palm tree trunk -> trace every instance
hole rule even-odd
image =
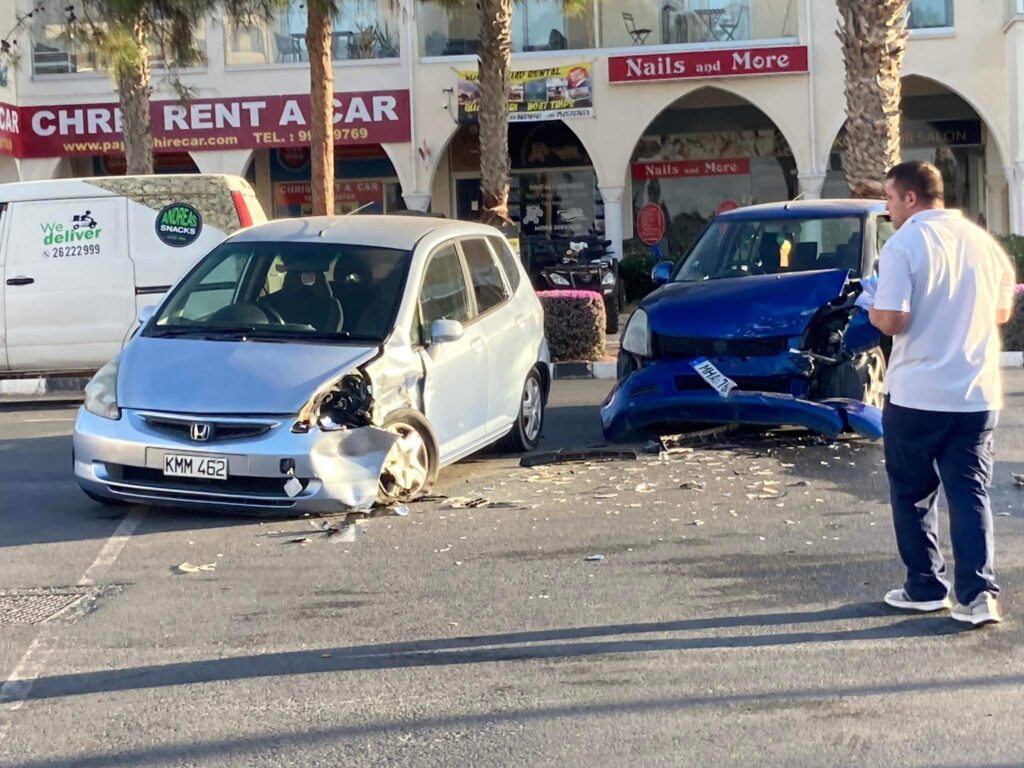
[[[876,197],[888,169],[900,162],[901,152],[901,88],[900,71],[906,49],[908,0],[836,0],[840,15],[840,23],[836,34],[841,43],[846,71],[845,90],[847,112],[845,169],[847,181],[854,195],[860,197]]]
[[[311,171],[313,215],[333,215],[335,210],[334,195],[334,178],[335,174],[333,120],[333,69],[331,45],[332,39],[332,21],[327,2],[312,0],[308,5],[308,20],[306,34],[306,44],[309,55],[311,84],[310,95]]]
[[[479,74],[480,96],[479,123],[481,169],[481,188],[483,199],[483,222],[498,225],[508,222],[508,205],[510,162],[508,146],[508,95],[510,79],[512,0],[480,0],[481,26],[479,42]]]
[[[151,74],[148,52],[148,27],[142,23],[136,23],[130,31],[141,55],[122,60],[113,74],[116,81],[122,117],[122,129],[128,175],[153,174],[153,142],[150,120]]]

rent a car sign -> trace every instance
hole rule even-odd
[[[731,49],[675,53],[643,54],[609,57],[609,81],[613,83],[627,83],[702,78],[737,77],[780,74],[806,73],[808,69],[808,50],[806,46],[774,46],[776,47]]]
[[[187,103],[171,102],[152,102],[151,111],[155,151],[193,151],[308,146],[311,142],[308,95],[195,99]],[[121,110],[115,103],[6,108],[16,110],[5,118],[7,143],[0,142],[0,153],[24,157],[42,157],[115,154],[123,151]],[[334,144],[351,145],[403,142],[411,140],[409,91],[400,90],[346,93],[336,93],[334,97]]]

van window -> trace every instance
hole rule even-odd
[[[518,258],[514,255],[506,242],[500,237],[491,236],[487,238],[493,250],[497,255],[506,275],[509,284],[513,293],[517,290],[520,283],[521,277]]]
[[[469,299],[468,292],[460,258],[453,245],[445,245],[433,255],[427,268],[420,297],[420,303],[423,326],[422,334],[425,342],[429,343],[432,323],[437,319],[446,319],[464,322],[470,318]]]
[[[479,312],[484,313],[507,299],[509,295],[505,287],[501,272],[489,247],[483,238],[471,238],[460,241],[461,246],[468,265]]]

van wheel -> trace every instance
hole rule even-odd
[[[543,386],[540,375],[536,368],[530,371],[523,388],[520,410],[511,432],[497,444],[500,451],[512,453],[521,453],[535,450],[539,444],[542,432],[545,412],[545,402]]]
[[[884,404],[884,384],[886,369],[886,358],[881,348],[874,348],[856,359],[847,361],[824,372],[821,383],[821,390],[825,398],[847,398],[861,401],[869,405],[882,408]]]
[[[435,482],[438,474],[438,453],[432,432],[421,415],[410,410],[397,412],[386,418],[382,428],[397,435],[398,439],[390,449],[381,471],[378,487],[378,504],[385,505],[409,502],[427,494]]]

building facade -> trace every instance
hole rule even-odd
[[[522,0],[514,7],[510,142],[513,169],[511,211],[528,250],[587,235],[608,237],[619,254],[646,247],[636,232],[637,212],[649,202],[663,209],[665,224],[657,242],[663,253],[680,255],[715,210],[791,197],[845,196],[843,62],[835,33],[838,17],[833,0],[597,0],[581,13],[567,15],[558,0]],[[480,213],[475,67],[479,20],[475,2],[456,12],[422,0],[397,11],[389,0],[350,0],[334,24],[338,211],[378,212],[411,208],[471,219]],[[911,31],[904,71],[904,158],[935,161],[946,179],[948,202],[996,232],[1024,232],[1024,0],[911,0]],[[304,40],[304,5],[296,0],[287,13],[246,27],[213,17],[195,22],[206,63],[181,75],[195,99],[179,104],[161,70],[169,64],[154,56],[155,88],[152,116],[159,172],[224,172],[248,176],[270,216],[300,216],[310,205],[307,111],[309,72]],[[0,181],[124,173],[115,94],[102,62],[67,39],[67,15],[75,0],[44,0],[39,10],[17,28],[18,61],[0,69]],[[31,0],[8,0],[0,6],[0,25],[12,30]]]

